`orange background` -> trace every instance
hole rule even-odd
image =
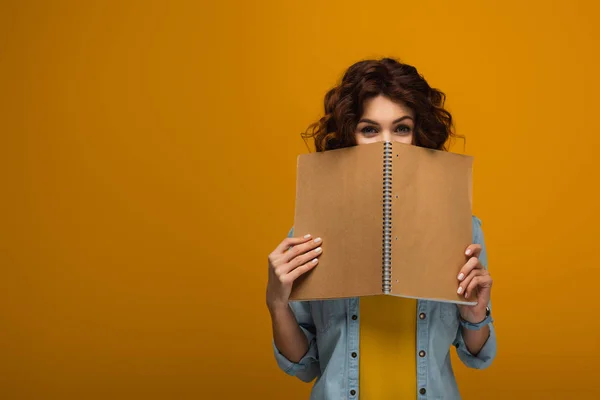
[[[460,133],[467,137],[466,152],[475,156],[474,211],[483,221],[495,285],[493,293],[498,340],[498,359],[488,371],[467,371],[454,357],[456,373],[465,399],[600,397],[596,379],[600,354],[597,284],[600,277],[597,251],[600,234],[598,171],[600,88],[598,8],[593,1],[419,1],[255,2],[61,1],[1,1],[0,12],[0,399],[169,399],[266,398],[307,399],[310,387],[278,371],[271,353],[270,322],[265,306],[266,256],[287,233],[293,222],[296,155],[307,151],[298,133],[320,115],[323,95],[350,64],[364,57],[396,56],[417,66],[433,86],[445,90]]]

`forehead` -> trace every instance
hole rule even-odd
[[[381,121],[394,120],[407,115],[414,118],[414,111],[401,101],[394,101],[387,97],[380,95],[366,100],[363,105],[363,113],[362,117]]]

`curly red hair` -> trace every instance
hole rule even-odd
[[[355,130],[362,113],[365,100],[379,95],[383,95],[393,100],[402,102],[412,109],[416,115],[413,143],[417,146],[440,150],[447,150],[446,145],[449,138],[456,136],[453,131],[453,120],[451,114],[444,108],[445,94],[439,90],[432,88],[415,67],[390,58],[385,58],[378,60],[362,60],[350,66],[344,75],[340,84],[327,92],[324,101],[324,116],[314,123],[303,134],[303,138],[313,138],[317,152],[356,145]]]

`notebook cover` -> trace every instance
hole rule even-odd
[[[465,302],[465,297],[457,294],[458,285],[457,274],[467,260],[464,254],[466,248],[472,241],[471,180],[473,158],[470,156],[434,150],[393,142],[392,166],[393,182],[392,211],[392,285],[390,294],[402,296],[460,303]]]
[[[294,230],[295,236],[303,236],[308,233],[323,238],[323,250],[318,266],[295,281],[290,300],[307,300],[350,297],[382,293],[382,234],[383,172],[383,142],[358,146],[316,153],[305,154],[298,157],[296,199]]]

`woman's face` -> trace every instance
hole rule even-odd
[[[415,119],[414,112],[403,103],[394,101],[382,95],[365,100],[363,107],[364,111],[358,124],[355,133],[357,144],[365,144],[383,141],[394,141],[409,144],[413,144],[413,136]]]

